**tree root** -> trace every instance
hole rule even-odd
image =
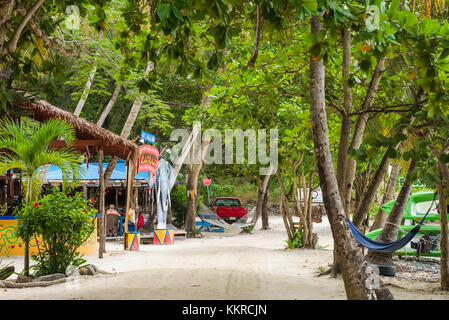
[[[339,269],[334,266],[336,265],[333,265],[327,270],[319,273],[318,276],[319,277],[327,275],[330,275],[330,277],[335,279],[337,278],[339,273],[340,273]]]
[[[62,278],[64,279],[60,279],[51,281],[39,281],[22,283],[18,283],[8,280],[6,280],[0,281],[0,288],[20,288],[41,287],[45,287],[49,286],[66,282],[69,278]]]

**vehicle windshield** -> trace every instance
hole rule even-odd
[[[216,206],[220,206],[235,207],[239,207],[240,205],[240,203],[238,199],[217,199],[215,203]]]

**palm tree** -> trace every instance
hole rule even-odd
[[[42,181],[39,175],[39,168],[48,164],[53,164],[57,166],[61,169],[63,178],[63,191],[67,191],[74,187],[76,182],[76,178],[81,172],[80,164],[82,160],[80,154],[69,148],[75,139],[75,132],[72,126],[63,120],[55,119],[50,119],[43,123],[38,123],[31,119],[23,117],[18,120],[13,120],[6,118],[0,120],[0,149],[8,150],[0,155],[0,174],[11,169],[20,169],[23,189],[22,190],[26,204],[30,204],[33,201],[37,201],[42,191]],[[24,265],[25,275],[29,276],[29,240],[24,238],[25,246]],[[61,136],[65,141],[68,147],[56,149],[50,147],[52,141],[56,139]],[[71,180],[70,186],[67,182]]]

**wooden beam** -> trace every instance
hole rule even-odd
[[[76,148],[77,147],[96,146],[109,146],[109,144],[102,140],[75,140],[72,146]],[[55,140],[51,142],[50,146],[54,148],[66,147],[67,145],[65,141],[63,140]]]
[[[87,184],[84,183],[82,187],[83,192],[83,196],[84,200],[87,200]]]

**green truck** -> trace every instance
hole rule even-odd
[[[421,239],[425,239],[432,244],[430,250],[419,251],[419,256],[431,256],[438,257],[441,255],[439,243],[441,227],[440,225],[434,222],[440,220],[440,216],[437,209],[438,201],[438,197],[437,195],[434,203],[434,192],[420,192],[410,195],[403,216],[404,225],[401,225],[398,234],[398,239],[400,238],[414,228],[418,221],[422,219],[430,206],[430,211],[426,219],[429,223],[422,226],[419,232],[412,241],[403,248],[394,253],[398,255],[417,255],[418,245]],[[393,200],[383,205],[381,209],[389,214],[397,200]],[[376,229],[364,235],[374,241],[383,229]]]

